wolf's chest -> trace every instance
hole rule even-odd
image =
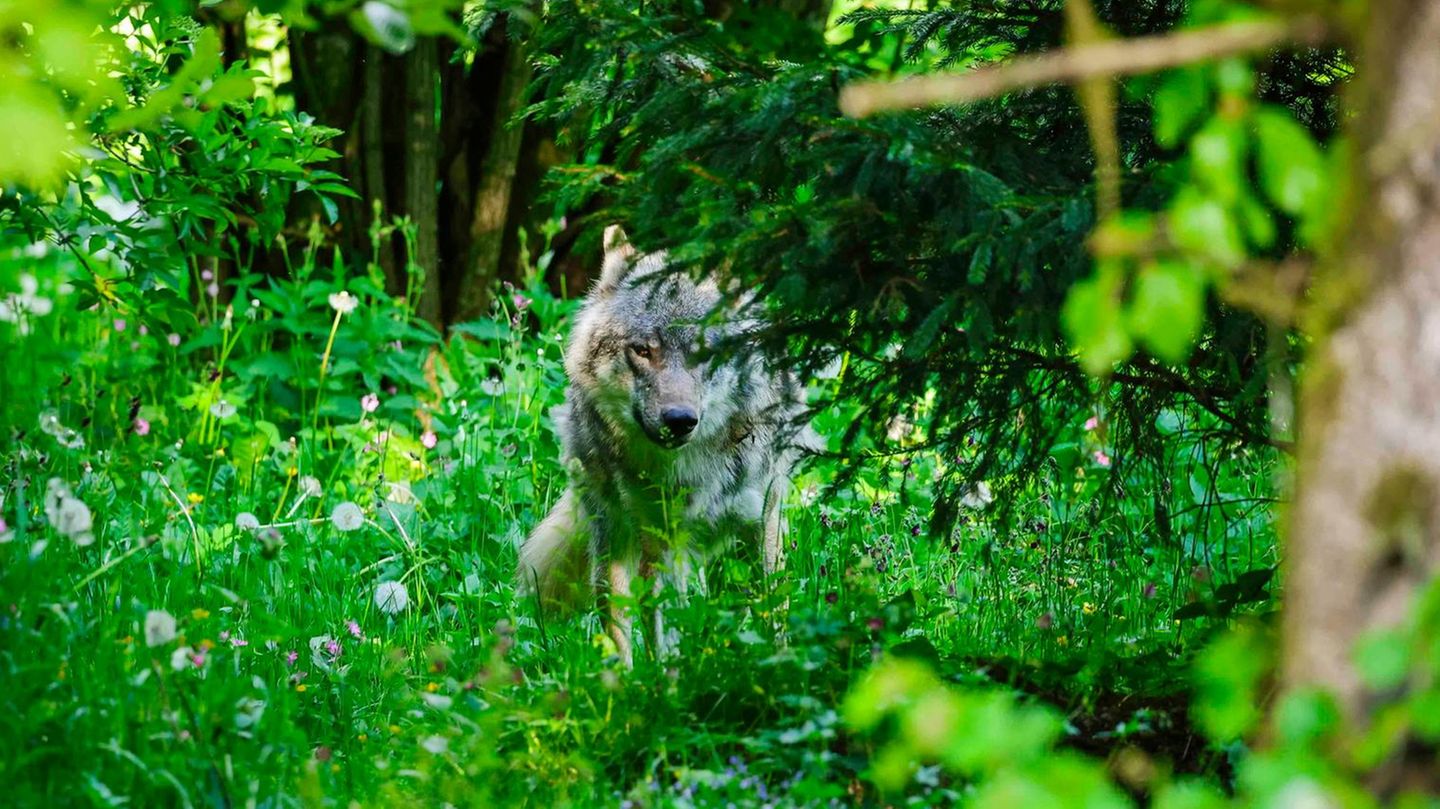
[[[678,453],[670,463],[620,476],[616,481],[621,508],[613,517],[626,523],[617,527],[626,532],[675,539],[713,534],[759,523],[762,517],[764,496],[763,488],[737,472],[735,460],[722,453]]]

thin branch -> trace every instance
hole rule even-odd
[[[997,96],[1016,90],[1055,83],[1075,83],[1098,77],[1133,75],[1277,47],[1286,44],[1317,44],[1327,39],[1327,27],[1318,17],[1306,17],[1284,20],[1231,23],[1167,34],[1111,40],[1066,48],[1039,55],[1019,57],[1002,64],[982,67],[965,74],[922,76],[895,81],[869,81],[850,84],[841,91],[839,102],[843,113],[856,118],[886,111],[944,104],[961,104]]]

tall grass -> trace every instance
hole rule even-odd
[[[1044,480],[1004,487],[1006,503],[969,509],[953,533],[932,535],[928,475],[943,460],[925,453],[867,466],[856,485],[834,491],[832,461],[808,466],[791,507],[788,572],[775,589],[763,587],[753,559],[720,560],[709,596],[669,608],[683,638],[680,655],[660,661],[642,653],[633,672],[620,666],[596,612],[545,616],[513,592],[514,547],[564,487],[548,412],[563,396],[562,344],[573,302],[553,298],[540,279],[499,296],[492,318],[463,326],[447,342],[413,319],[407,303],[383,295],[376,274],[310,248],[285,280],[244,273],[217,297],[197,264],[184,290],[202,316],[187,328],[160,322],[132,303],[81,310],[63,281],[78,272],[71,254],[10,241],[0,245],[0,297],[13,294],[0,327],[0,425],[8,439],[0,456],[0,730],[12,745],[0,768],[7,805],[470,805],[809,805],[874,801],[868,745],[845,732],[836,709],[856,678],[882,653],[927,657],[952,679],[998,681],[1059,697],[1077,715],[1110,690],[1173,691],[1173,673],[1213,621],[1175,616],[1248,608],[1222,588],[1275,562],[1266,501],[1273,459],[1246,454],[1207,458],[1185,433],[1206,428],[1196,413],[1161,413],[1176,435],[1167,465],[1141,468],[1107,456],[1095,413],[1042,414],[1072,425]],[[94,543],[81,545],[47,518],[47,485],[55,478],[92,512]],[[946,806],[960,787],[919,769],[908,800]],[[1129,496],[1160,479],[1174,483],[1164,509]],[[829,411],[816,420],[826,435],[854,415]],[[353,311],[331,301],[343,291],[358,300]]]

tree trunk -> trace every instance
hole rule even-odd
[[[444,324],[440,281],[438,203],[438,130],[436,119],[438,64],[438,44],[433,37],[419,40],[405,60],[407,159],[404,187],[405,212],[414,223],[415,231],[411,259],[421,273],[423,284],[416,313],[440,329]]]
[[[1352,664],[1356,640],[1368,630],[1396,626],[1409,614],[1419,588],[1435,574],[1440,556],[1440,93],[1440,0],[1378,0],[1370,4],[1357,61],[1360,67],[1351,135],[1354,158],[1346,208],[1351,212],[1336,255],[1315,291],[1317,346],[1307,367],[1301,401],[1301,443],[1289,537],[1283,677],[1287,687],[1319,685],[1335,692],[1349,718],[1364,723],[1382,695],[1368,693]]]
[[[510,219],[510,203],[523,140],[523,125],[510,122],[523,105],[525,91],[531,76],[527,49],[521,41],[512,38],[507,44],[500,82],[491,116],[491,131],[473,194],[468,247],[454,310],[449,313],[451,321],[473,319],[485,314],[492,291],[500,272],[500,261]],[[512,17],[507,20],[507,26],[515,21]]]

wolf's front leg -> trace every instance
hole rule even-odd
[[[610,619],[608,630],[615,644],[622,661],[627,668],[633,668],[632,629],[632,620],[627,607],[623,602],[630,599],[633,595],[631,586],[639,565],[632,559],[610,559],[605,562],[606,569],[605,573],[609,587],[608,608]]]

